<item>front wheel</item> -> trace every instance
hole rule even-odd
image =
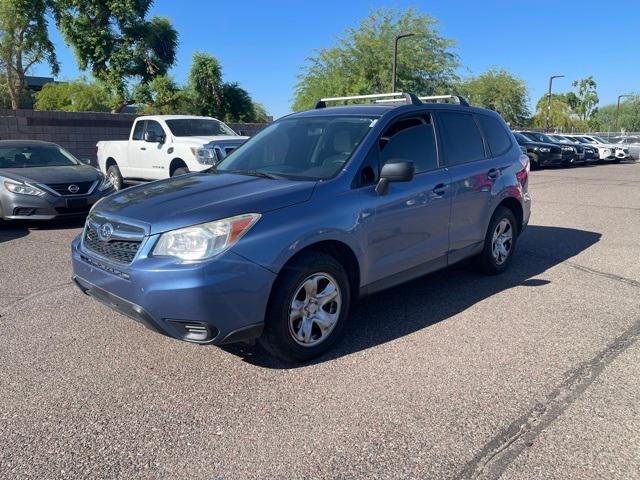
[[[512,211],[505,207],[499,207],[494,214],[491,220],[485,239],[483,251],[479,256],[479,263],[481,270],[487,274],[494,275],[499,274],[507,270],[512,260],[516,245],[517,239],[517,223],[514,215]]]
[[[306,361],[319,355],[329,349],[339,336],[349,314],[351,299],[351,295],[348,276],[341,264],[331,256],[316,252],[309,252],[296,259],[282,271],[273,288],[265,320],[265,328],[259,343],[271,354],[287,361],[294,362]]]

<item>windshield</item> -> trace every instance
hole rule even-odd
[[[342,169],[375,121],[375,117],[328,116],[284,119],[270,125],[222,161],[215,170],[219,172],[228,172],[254,174],[268,174],[275,177],[282,177],[290,179],[311,180],[327,179],[335,175]]]
[[[514,136],[516,139],[518,143],[526,143],[531,141],[532,140],[528,138],[521,134],[517,132],[513,132]]]
[[[31,146],[0,146],[0,168],[19,168],[52,167],[81,165],[81,162],[76,159],[69,153],[59,147],[51,145],[33,145]]]
[[[238,136],[233,130],[223,123],[214,119],[174,119],[165,121],[174,136],[179,137],[202,136],[217,136],[221,135],[230,136]]]
[[[609,143],[610,142],[606,140],[601,137],[596,136],[592,136],[592,138],[596,140],[598,143],[605,144]]]
[[[540,142],[553,143],[557,143],[557,141],[552,139],[546,135],[542,133],[536,132],[525,132],[524,134],[529,137],[535,140]]]

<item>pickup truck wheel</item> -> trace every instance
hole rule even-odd
[[[174,170],[172,177],[188,174],[189,172],[189,171],[188,167],[184,166],[185,167],[179,167]]]
[[[124,185],[123,179],[120,171],[117,165],[111,165],[107,170],[107,175],[113,186],[115,190],[119,190],[123,189]]]
[[[271,354],[290,362],[297,362],[309,360],[325,352],[338,339],[349,314],[351,295],[347,274],[341,264],[331,256],[316,252],[309,252],[296,259],[282,271],[273,288],[265,320],[265,328],[259,342]]]
[[[517,241],[517,225],[515,217],[512,211],[505,207],[500,207],[495,211],[486,234],[484,247],[482,252],[478,258],[480,267],[483,272],[489,275],[494,275],[499,274],[507,270],[512,260],[514,254]]]

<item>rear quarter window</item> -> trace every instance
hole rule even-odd
[[[470,114],[453,112],[440,112],[438,116],[440,124],[443,142],[443,146],[448,165],[452,166],[467,163],[484,159],[485,155],[483,140],[474,117]]]
[[[493,117],[485,115],[479,115],[477,116],[490,150],[493,156],[499,156],[507,152],[511,146],[511,139],[502,123],[497,119]]]

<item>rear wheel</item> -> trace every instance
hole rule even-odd
[[[512,211],[505,207],[499,207],[494,214],[491,221],[485,238],[485,242],[483,250],[479,257],[479,263],[481,270],[487,274],[492,275],[499,274],[507,270],[512,260],[517,241],[517,223],[514,215]]]
[[[260,343],[268,352],[287,361],[296,362],[308,360],[317,356],[329,349],[339,336],[349,314],[351,298],[348,276],[340,263],[331,256],[316,252],[309,252],[296,259],[282,271],[273,289],[265,321],[265,327]]]
[[[124,184],[122,175],[117,165],[110,165],[107,170],[107,176],[112,184],[115,190],[120,190],[124,188]]]

